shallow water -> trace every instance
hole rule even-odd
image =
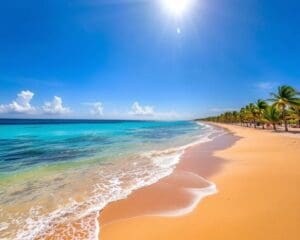
[[[194,143],[209,141],[217,130],[211,127],[190,121],[165,122],[145,121],[102,121],[26,120],[25,122],[12,120],[0,120],[0,239],[41,239],[47,236],[63,235],[73,239],[96,239],[99,228],[97,216],[102,208],[110,202],[125,198],[134,190],[153,183],[172,172],[185,148]],[[64,229],[60,230],[62,224]]]

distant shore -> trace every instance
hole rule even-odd
[[[279,135],[290,137],[293,137],[300,138],[300,128],[289,128],[289,131],[287,132],[285,131],[284,126],[278,125],[276,127],[276,131],[271,127],[273,126],[265,126],[263,129],[262,126],[256,126],[256,128],[255,128],[252,126],[247,126],[235,123],[231,124],[226,123],[226,124],[210,122],[202,121],[201,122],[211,125],[216,126],[221,126],[226,129],[230,129],[230,126],[234,126],[242,128],[248,128],[252,129],[256,131],[262,131],[274,133],[274,134]]]
[[[102,240],[137,239],[149,240],[154,239],[231,239],[284,239],[295,240],[299,238],[300,232],[298,225],[300,221],[300,195],[299,191],[300,179],[300,139],[295,135],[276,134],[269,131],[259,131],[249,128],[232,125],[214,124],[219,127],[226,128],[229,133],[217,138],[213,141],[189,148],[185,153],[173,174],[148,187],[136,191],[126,199],[112,203],[105,208],[101,214],[100,219],[101,224],[100,235]],[[206,197],[197,205],[182,214],[159,214],[166,212],[175,212],[172,210],[185,209],[194,201],[194,197],[185,188],[203,188],[212,183],[216,184],[218,193]],[[198,181],[191,176],[196,174],[201,175],[203,181]],[[182,173],[192,172],[192,175]]]

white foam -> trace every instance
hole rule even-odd
[[[9,223],[5,222],[1,222],[0,225],[0,231],[6,230],[9,226]]]
[[[177,151],[169,153],[169,154],[154,156],[152,157],[152,161],[158,166],[165,169],[165,168],[169,168],[174,166],[175,165],[179,163],[181,155],[183,154],[183,151],[181,150],[177,150]]]
[[[100,229],[100,223],[98,219],[99,219],[99,214],[100,214],[98,211],[95,219],[96,230],[95,228],[95,235],[94,239],[97,240],[99,239]]]
[[[169,211],[165,211],[154,214],[151,215],[155,216],[172,217],[176,217],[186,215],[192,212],[197,207],[201,200],[208,196],[212,195],[216,193],[217,193],[217,188],[215,184],[205,179],[198,175],[197,174],[198,179],[205,182],[209,185],[207,187],[195,188],[184,188],[184,190],[194,196],[193,200],[192,201],[189,205],[173,210]]]

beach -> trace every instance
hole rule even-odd
[[[139,189],[125,199],[111,203],[101,212],[99,219],[101,228],[99,235],[102,240],[137,239],[232,239],[284,239],[293,240],[299,239],[300,233],[299,227],[300,217],[300,139],[292,134],[283,134],[232,125],[226,125],[218,124],[218,127],[223,127],[227,129],[228,133],[209,142],[188,148],[185,152],[173,173],[150,186]],[[199,190],[195,195],[195,189]]]

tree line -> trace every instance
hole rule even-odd
[[[275,131],[277,130],[277,126],[283,124],[285,131],[289,131],[289,127],[296,127],[300,128],[300,92],[294,88],[286,85],[283,85],[278,87],[277,93],[270,93],[270,98],[266,100],[259,99],[255,103],[251,103],[240,109],[240,111],[231,111],[225,112],[217,116],[214,116],[201,119],[200,120],[223,123],[239,123],[244,126],[258,128],[256,127],[261,126],[264,130],[266,126],[272,126]]]

